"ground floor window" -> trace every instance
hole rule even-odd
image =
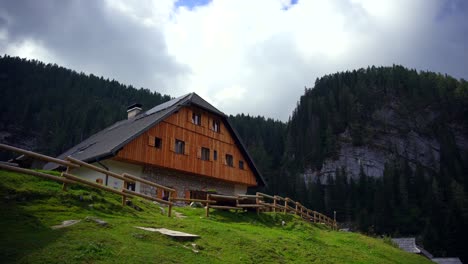
[[[135,191],[136,187],[136,183],[127,183],[127,189],[133,191]]]

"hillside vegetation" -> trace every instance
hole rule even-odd
[[[432,72],[420,72],[395,65],[390,67],[372,67],[327,75],[316,80],[314,87],[305,89],[287,123],[259,116],[255,117],[242,114],[229,117],[268,183],[267,189],[261,191],[287,196],[299,201],[309,208],[331,215],[337,210],[337,220],[365,233],[396,236],[416,236],[419,243],[436,256],[458,256],[468,262],[465,239],[468,235],[468,158],[468,82]],[[147,108],[168,100],[170,96],[164,96],[146,89],[136,89],[105,78],[79,73],[54,65],[5,56],[0,58],[0,142],[34,150],[54,156],[114,122],[125,118],[125,107],[132,102],[141,102]],[[0,160],[11,154],[0,151]]]
[[[468,262],[465,239],[468,235],[468,121],[468,82],[432,72],[420,72],[395,65],[391,67],[373,67],[331,74],[317,79],[313,88],[306,89],[284,130],[284,134],[273,133],[277,127],[270,125],[265,131],[256,131],[263,126],[253,124],[253,118],[236,116],[236,125],[242,138],[257,137],[249,146],[249,150],[263,148],[257,144],[264,142],[265,155],[260,155],[260,161],[282,156],[281,161],[261,168],[271,184],[271,191],[303,201],[306,206],[331,215],[337,210],[337,220],[365,233],[387,234],[393,236],[416,236],[420,244],[437,256],[458,256]],[[260,123],[260,118],[256,118],[254,123]],[[256,128],[253,132],[250,127]]]
[[[1,262],[8,263],[183,263],[431,263],[423,257],[401,251],[381,240],[354,233],[332,231],[320,224],[309,224],[292,215],[263,213],[258,216],[254,213],[212,212],[209,218],[204,217],[204,208],[176,207],[175,212],[183,214],[185,218],[174,217],[170,218],[162,214],[158,205],[143,200],[133,200],[132,203],[143,210],[139,211],[129,206],[121,207],[119,196],[76,186],[71,187],[69,191],[63,192],[60,184],[26,175],[0,171],[1,182],[0,187],[1,200],[0,237]],[[157,233],[136,229],[135,226],[154,227],[162,227],[200,235],[202,237],[193,242],[173,240]],[[72,226],[60,229],[51,229],[52,226],[71,219],[82,221]],[[107,222],[108,226],[102,226],[92,221],[85,221],[85,217],[96,217]],[[280,225],[282,221],[286,222],[285,226]]]
[[[126,112],[126,107],[135,102],[141,103],[147,109],[171,99],[169,96],[141,88],[137,89],[130,85],[125,85],[113,80],[105,79],[92,74],[88,75],[67,69],[54,64],[46,64],[36,60],[28,60],[5,55],[0,57],[0,141],[5,142],[50,155],[58,155],[91,135],[112,124],[127,117]],[[7,154],[0,152],[0,159],[5,158]]]

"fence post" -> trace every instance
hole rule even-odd
[[[288,198],[285,198],[284,207],[284,214],[288,213],[287,212],[288,202]]]
[[[62,185],[62,191],[67,191],[67,185],[68,184],[64,183]],[[70,168],[68,165],[66,168],[66,173],[68,173],[66,174],[71,173],[69,172]]]
[[[256,192],[256,205],[258,206],[260,204],[259,193],[260,192]],[[258,207],[256,208],[257,216],[259,214],[260,210],[260,208]]]
[[[122,206],[125,206],[126,204],[126,197],[124,193],[122,196]],[[122,188],[123,190],[128,188],[128,186],[127,181],[124,180],[123,184],[123,188]]]
[[[172,197],[172,191],[169,191],[168,201],[170,202],[168,205],[168,217],[171,217],[172,205],[171,199]]]
[[[333,225],[333,229],[335,229],[336,223],[336,211],[334,211],[334,216]]]
[[[277,195],[274,195],[273,204],[274,208],[273,206],[273,210],[276,214],[277,199]]]
[[[295,202],[295,215],[298,215],[298,211],[299,207],[298,206],[298,202]]]
[[[210,194],[207,194],[206,199],[207,201],[206,206],[205,208],[206,210],[205,214],[207,218],[209,215],[209,209],[210,201],[209,203],[210,198]]]

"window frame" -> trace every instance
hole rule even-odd
[[[214,132],[221,133],[221,124],[220,120],[214,119],[213,118],[212,125],[212,129]]]
[[[213,150],[213,160],[216,161],[217,161],[218,155],[218,154],[217,150]]]
[[[185,155],[185,141],[177,139],[175,139],[174,146],[174,152],[177,154]]]
[[[210,161],[210,150],[209,148],[201,147],[201,155],[200,159],[206,161]]]
[[[158,149],[162,149],[162,138],[156,137],[154,137],[154,148]]]
[[[201,126],[202,124],[202,114],[199,112],[192,112],[192,123],[196,125]]]
[[[226,154],[225,157],[225,161],[226,165],[230,167],[234,167],[234,159],[233,155],[229,154]]]
[[[243,160],[239,160],[238,165],[239,165],[239,169],[244,170],[245,169],[244,165],[244,161]]]

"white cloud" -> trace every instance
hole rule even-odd
[[[60,41],[43,42],[28,38],[26,42],[15,42],[16,47],[12,55],[24,54],[30,58],[53,57],[67,65],[78,65],[89,72],[108,74],[112,72],[114,78],[139,86],[144,86],[176,96],[193,91],[198,93],[227,114],[246,113],[271,117],[287,120],[305,87],[311,87],[317,77],[334,72],[376,65],[401,64],[423,70],[433,70],[468,78],[468,31],[467,10],[460,1],[454,0],[450,3],[434,0],[302,0],[292,6],[290,0],[215,0],[206,5],[189,8],[176,5],[176,0],[139,1],[133,0],[105,0],[105,20],[82,17],[75,19],[92,19],[87,23],[74,23],[73,32],[87,34],[78,27],[93,25],[97,28],[91,36],[93,42],[82,49],[92,50],[91,44],[113,40],[110,52],[105,45],[93,52],[96,62],[89,56],[84,62],[69,54],[80,54],[80,45],[69,49],[58,46]],[[111,55],[118,51],[127,59],[132,61],[132,65],[120,65],[119,60]],[[105,57],[96,56],[104,51]],[[68,43],[73,41],[69,35]],[[80,12],[85,13],[84,6]]]
[[[14,54],[17,56],[27,58],[34,58],[43,62],[48,63],[52,63],[61,64],[60,59],[55,57],[52,53],[39,42],[35,41],[32,39],[26,39],[20,42],[12,44],[6,47],[5,54]]]
[[[207,5],[191,10],[179,7],[164,26],[164,33],[169,52],[178,62],[188,65],[192,70],[186,90],[205,94],[222,109],[229,113],[245,112],[270,116],[286,120],[306,86],[310,87],[316,78],[324,74],[371,65],[388,65],[401,63],[413,67],[421,67],[420,63],[412,58],[419,56],[418,45],[423,45],[423,36],[433,37],[432,27],[440,5],[436,0],[425,1],[421,0],[377,1],[371,0],[333,1],[303,0],[285,10],[283,1],[214,1]],[[219,91],[224,95],[227,88],[231,90],[229,99],[220,100]],[[246,96],[234,96],[244,91]],[[235,87],[243,87],[237,93]]]

